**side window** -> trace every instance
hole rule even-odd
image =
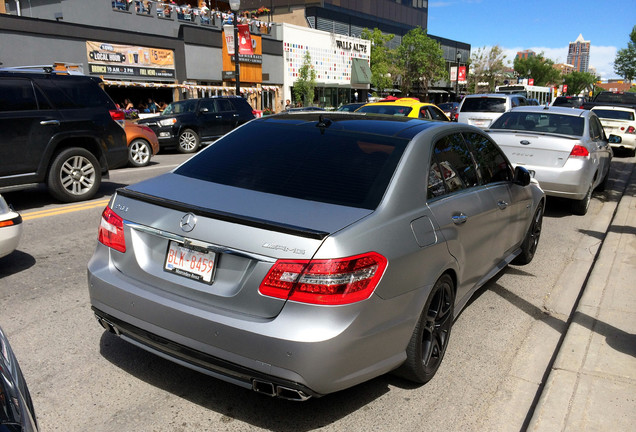
[[[470,144],[474,152],[478,165],[481,176],[482,184],[493,183],[503,181],[511,181],[514,175],[511,167],[500,148],[484,135],[477,133],[464,133],[466,139]]]
[[[595,141],[599,141],[603,139],[604,136],[602,127],[599,122],[597,117],[593,116],[590,116],[589,126],[591,139]]]
[[[218,112],[227,111],[234,111],[234,108],[230,101],[226,99],[219,99],[215,100],[217,106],[217,110]]]
[[[212,113],[215,112],[215,107],[214,100],[211,99],[201,100],[199,110],[206,109],[208,113]]]
[[[37,110],[38,106],[33,87],[30,80],[17,78],[8,78],[0,80],[0,111],[14,111]]]
[[[447,121],[448,119],[444,113],[435,107],[429,106],[427,107],[426,107],[429,112],[432,119],[435,120],[443,121]]]
[[[426,106],[422,106],[421,108],[420,106],[419,117],[420,118],[430,120],[431,118]]]
[[[464,141],[460,134],[452,134],[441,139],[434,145],[434,159],[431,163],[431,170],[429,174],[428,197],[434,197],[442,194],[442,186],[438,180],[442,180],[445,187],[444,192],[452,193],[459,190],[475,186],[478,184],[477,174],[472,156],[468,150]]]

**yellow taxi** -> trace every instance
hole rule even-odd
[[[420,102],[418,99],[409,97],[399,98],[388,97],[388,98],[375,102],[369,103],[359,108],[354,112],[362,113],[379,114],[401,116],[430,120],[445,121],[451,121],[440,108],[433,104]]]

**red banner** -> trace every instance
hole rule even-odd
[[[250,32],[248,24],[238,24],[239,36],[239,54],[246,55],[254,55],[252,44]]]
[[[466,80],[466,66],[460,66],[459,69],[459,74],[458,81],[461,82],[465,82]]]

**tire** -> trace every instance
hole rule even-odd
[[[441,363],[449,341],[453,319],[455,294],[453,281],[449,275],[445,274],[438,279],[430,293],[420,317],[415,327],[406,351],[407,359],[401,367],[396,370],[396,374],[416,383],[424,384],[431,380],[437,371]]]
[[[152,154],[152,150],[150,144],[144,139],[139,138],[132,141],[129,146],[129,164],[133,166],[138,167],[147,166],[150,162]]]
[[[197,133],[191,129],[185,129],[179,134],[178,151],[182,153],[192,153],[196,152],[199,147],[200,143],[199,137]]]
[[[68,148],[56,155],[50,167],[47,179],[49,191],[53,197],[63,202],[75,202],[89,199],[96,193],[100,186],[101,182],[101,167],[97,159],[92,153],[85,149],[81,148]]]
[[[573,214],[582,216],[586,214],[588,210],[591,199],[592,193],[592,185],[590,185],[584,198],[580,200],[573,200],[571,206],[571,210]]]
[[[543,203],[540,203],[536,211],[526,235],[521,245],[521,252],[512,262],[513,264],[520,265],[525,265],[531,262],[533,258],[537,248],[541,232],[543,216]]]

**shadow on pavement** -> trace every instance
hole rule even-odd
[[[108,332],[104,332],[100,341],[100,354],[112,364],[146,383],[222,415],[221,422],[226,423],[238,420],[263,429],[285,432],[297,432],[308,431],[327,426],[360,409],[390,391],[392,385],[402,388],[420,387],[397,377],[387,374],[354,387],[316,399],[311,399],[305,402],[297,402],[268,397],[192,370],[145,351],[127,342]]]
[[[26,270],[35,265],[36,261],[34,257],[19,250],[17,250],[4,257],[0,258],[0,278],[12,275]]]

